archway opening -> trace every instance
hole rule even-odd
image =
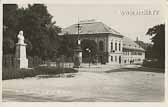
[[[83,39],[81,43],[82,53],[82,62],[87,63],[89,62],[96,63],[98,51],[97,49],[97,45],[95,41],[94,40],[84,39],[84,41]]]
[[[99,41],[99,51],[102,52],[104,51],[104,42],[103,41]]]

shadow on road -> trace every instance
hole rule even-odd
[[[119,72],[127,72],[131,71],[140,72],[152,72],[159,73],[163,73],[166,71],[163,69],[154,68],[140,67],[133,68],[129,67],[131,68],[127,67],[122,67],[124,68],[115,69],[107,71],[104,72],[106,73]]]

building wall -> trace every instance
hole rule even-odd
[[[120,37],[110,34],[108,37],[108,45],[107,43],[108,49],[108,54],[109,52],[108,59],[108,63],[110,63],[117,64],[122,63],[122,57],[123,43],[122,37]]]
[[[95,41],[98,47],[99,50],[99,42],[102,41],[104,45],[104,51],[103,49],[102,54],[103,52],[107,52],[108,54],[107,58],[107,62],[111,64],[130,64],[131,61],[134,61],[131,63],[142,63],[145,58],[145,52],[136,50],[132,50],[126,49],[123,47],[123,38],[121,36],[117,36],[112,34],[87,34],[89,35],[85,34],[87,35],[80,35],[80,39],[81,41],[86,39],[93,40]],[[133,54],[136,52],[137,53],[141,53],[141,55],[137,54]],[[101,55],[100,53],[100,56],[107,57],[103,55]]]
[[[144,51],[132,50],[124,49],[123,52],[123,64],[127,64],[136,63],[141,63],[139,64],[143,63],[143,61],[145,58],[145,52]]]

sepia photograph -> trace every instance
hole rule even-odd
[[[5,102],[165,102],[165,26],[164,9],[162,5],[158,4],[75,4],[38,3],[26,3],[10,4],[4,3],[3,5],[3,32],[2,67],[2,101]]]

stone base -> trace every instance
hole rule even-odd
[[[80,64],[82,63],[82,51],[75,50],[74,55],[74,66],[72,67],[76,68],[80,68]]]
[[[15,67],[19,69],[24,68],[28,68],[28,59],[24,58],[26,59],[15,58],[14,62],[15,60]]]

